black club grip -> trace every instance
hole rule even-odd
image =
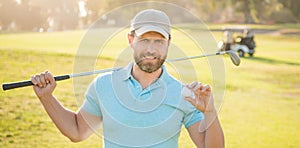
[[[29,86],[33,85],[34,84],[30,81],[23,81],[19,82],[15,82],[11,83],[3,84],[2,85],[3,90],[7,90],[17,88]],[[59,81],[67,79],[71,78],[70,77],[70,75],[63,75],[61,76],[56,76],[54,77],[55,81]]]

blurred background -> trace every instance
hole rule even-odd
[[[105,13],[113,9],[130,3],[139,2],[138,0],[129,0],[125,1],[121,0],[0,0],[0,32],[13,31],[23,31],[48,32],[62,30],[85,29],[92,23],[99,19],[101,19],[109,25],[123,25],[128,23],[124,18],[117,16],[105,17]],[[165,2],[176,4],[189,10],[199,17],[204,21],[208,23],[222,23],[255,24],[297,23],[300,21],[300,0],[212,0],[208,1],[202,0],[166,0]],[[181,13],[174,10],[173,14]],[[130,10],[126,10],[126,13],[130,13]]]
[[[221,69],[220,78],[225,82],[224,98],[221,98],[221,106],[219,110],[219,116],[225,135],[226,147],[233,148],[248,148],[257,147],[262,148],[279,147],[300,148],[300,78],[300,8],[300,0],[163,0],[169,5],[184,8],[204,22],[197,22],[178,9],[167,9],[163,3],[155,7],[170,14],[172,22],[176,26],[172,30],[172,44],[177,46],[180,51],[176,58],[186,55],[191,55],[203,54],[204,50],[218,51],[217,42],[224,40],[225,30],[231,29],[233,39],[244,33],[245,28],[253,31],[252,38],[255,42],[255,54],[252,56],[248,54],[241,58],[241,63],[239,67],[234,66],[230,61],[228,56],[214,57],[223,60],[225,64],[217,65]],[[33,75],[48,70],[55,75],[60,75],[72,73],[79,67],[81,68],[78,72],[88,71],[113,67],[122,57],[128,59],[131,55],[126,38],[131,17],[142,7],[151,8],[151,4],[147,2],[140,5],[126,6],[140,1],[134,0],[0,0],[0,82],[4,83],[27,80]],[[6,91],[0,91],[0,147],[102,147],[101,134],[95,134],[83,142],[74,143],[62,135],[52,122],[36,97],[31,87],[27,87]],[[95,76],[91,76],[59,82],[54,93],[62,104],[69,109],[76,111],[84,98],[84,94],[87,86]],[[194,67],[181,63],[185,76],[193,81],[190,74],[197,74],[198,81],[213,84],[216,80],[212,76],[211,66],[207,58],[193,60]],[[179,147],[186,148],[195,147],[189,137],[187,131],[183,128],[179,141]],[[214,48],[200,50],[191,36],[202,41],[202,46],[213,42]],[[234,47],[242,47],[241,41],[234,41]],[[176,77],[176,70],[168,69],[172,75]],[[84,54],[80,56],[79,51],[86,53],[93,51],[92,55]],[[78,88],[74,87],[75,82],[80,80]],[[76,66],[76,62],[83,65]],[[99,49],[103,49],[100,54]]]

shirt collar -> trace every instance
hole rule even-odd
[[[131,77],[132,77],[131,73],[134,63],[132,62],[131,61],[128,65],[121,70],[123,74],[121,79],[124,80],[126,80],[130,78]]]

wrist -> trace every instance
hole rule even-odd
[[[218,121],[218,114],[216,109],[214,107],[212,110],[204,112],[203,114],[204,116],[204,120],[202,120],[200,127],[200,131],[203,132],[207,130],[217,119]]]
[[[43,101],[44,100],[48,100],[52,98],[54,98],[53,94],[47,94],[49,95],[38,96],[39,100]]]
[[[215,107],[214,104],[214,100],[212,96],[211,96],[208,103],[207,104],[205,108],[205,111],[202,113],[212,113],[217,112]]]

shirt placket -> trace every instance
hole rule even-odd
[[[147,100],[150,96],[151,95],[151,91],[153,91],[153,90],[158,88],[159,86],[160,88],[160,84],[159,80],[155,82],[143,90],[141,84],[137,81],[135,79],[131,79],[132,85],[134,89],[133,88],[134,92],[134,95],[136,100],[143,101]]]

